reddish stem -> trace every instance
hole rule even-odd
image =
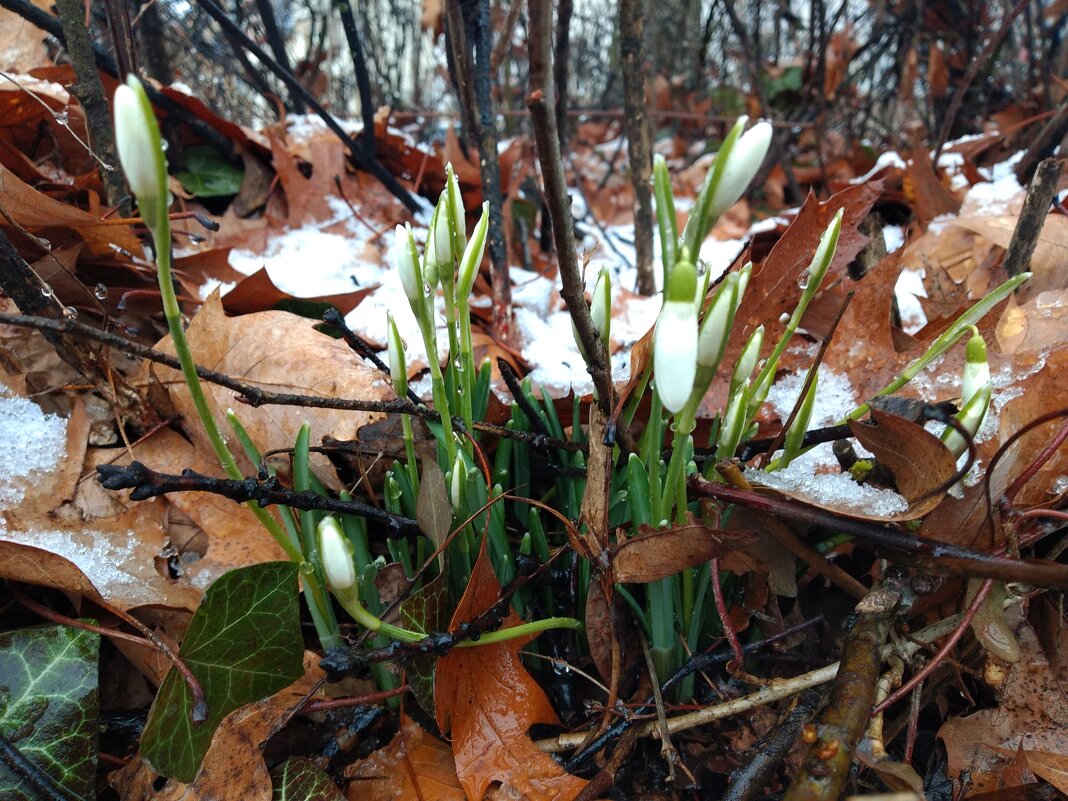
[[[411,688],[406,684],[394,689],[382,691],[361,696],[310,702],[299,711],[306,713],[319,712],[379,703],[393,697],[404,695]]]
[[[731,626],[727,607],[720,582],[718,559],[713,558],[710,563],[711,571],[710,577],[716,608],[719,615],[724,632],[734,656],[728,663],[726,667],[728,673],[734,673],[744,665],[744,652],[736,633]]]

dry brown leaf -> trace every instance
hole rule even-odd
[[[124,610],[147,605],[157,605],[194,610],[199,600],[201,590],[164,577],[156,570],[155,559],[164,548],[165,534],[162,524],[163,501],[145,501],[119,517],[85,523],[72,507],[63,507],[58,514],[39,520],[20,522],[15,525],[0,523],[0,576],[13,580],[76,592],[90,598],[101,598]]]
[[[385,748],[379,749],[366,759],[352,765],[346,771],[346,776],[355,779],[348,787],[347,798],[355,801],[464,801],[465,795],[458,778],[449,745],[424,731],[420,726],[405,716],[399,731]]]
[[[375,368],[368,366],[343,343],[314,330],[312,321],[285,312],[271,311],[227,319],[217,292],[212,295],[191,322],[186,336],[197,364],[268,390],[325,397],[384,401],[393,397],[392,390]],[[205,383],[205,389],[221,431],[230,430],[223,412],[232,407],[261,452],[290,448],[303,421],[311,423],[311,443],[319,443],[325,435],[348,440],[356,439],[358,430],[382,414],[286,406],[243,407],[235,403],[233,391]],[[180,373],[169,368],[153,366],[155,374],[168,389],[175,409],[186,420],[186,429],[201,454],[213,454]],[[337,485],[326,458],[313,453],[312,466],[327,485]],[[173,346],[167,337],[158,347],[173,354]]]
[[[275,309],[281,304],[297,300],[303,304],[329,304],[335,307],[342,315],[346,315],[360,303],[363,299],[377,288],[377,284],[359,289],[352,292],[321,296],[297,298],[279,289],[271,279],[265,267],[242,279],[222,299],[223,307],[229,315],[242,315]]]
[[[1038,776],[1048,782],[1064,793],[1068,793],[1068,755],[1051,753],[1042,751],[1024,751],[1029,768]]]
[[[667,529],[656,529],[642,525],[637,536],[611,547],[610,566],[613,581],[619,583],[647,583],[671,576],[685,569],[699,565],[733,550],[751,544],[752,538],[750,534],[716,529],[694,520],[686,524]]]
[[[96,255],[113,254],[112,245],[116,245],[129,252],[141,254],[140,242],[130,227],[121,225],[110,225],[99,217],[47,196],[34,189],[6,167],[0,164],[0,194],[3,198],[5,212],[18,224],[35,233],[50,228],[69,228],[77,232],[85,241],[90,250]]]
[[[204,533],[206,540],[204,544],[196,543],[201,559],[185,564],[185,578],[195,586],[204,588],[229,569],[262,562],[284,560],[286,555],[246,506],[221,496],[208,493],[176,493],[168,496],[167,502],[193,520]],[[160,472],[177,473],[186,468],[205,474],[216,474],[220,472],[215,460],[173,431],[165,430],[134,447],[134,458]],[[174,544],[185,551],[189,544],[181,541]],[[117,460],[116,464],[128,464],[129,458]]]
[[[1028,752],[1043,752],[1050,758],[1068,758],[1068,698],[1050,670],[1033,631],[1025,621],[1016,628],[1023,655],[1020,660],[1009,668],[1007,676],[1000,689],[997,707],[980,711],[965,718],[955,717],[943,723],[938,735],[946,745],[948,761],[947,773],[959,782],[962,771],[969,771],[971,793],[997,789],[1005,767],[1019,747]]]
[[[1063,268],[1068,259],[1068,218],[1060,214],[1050,214],[1046,218],[1028,268],[1034,275],[1019,291],[1021,301],[1026,301],[1045,291],[1068,289],[1068,272]],[[974,232],[1000,248],[1007,250],[1017,223],[1016,215],[982,216],[960,216],[953,221],[953,225]]]
[[[321,657],[313,652],[304,652],[305,674],[292,685],[270,697],[238,709],[225,718],[214,735],[198,775],[190,785],[169,779],[157,790],[154,783],[162,780],[139,756],[109,776],[109,781],[123,801],[227,801],[234,798],[243,801],[271,801],[273,789],[269,773],[262,756],[262,746],[273,733],[289,719],[291,709],[313,691],[324,675],[317,665]]]
[[[44,32],[14,12],[6,9],[0,9],[0,53],[4,53],[0,69],[12,73],[24,73],[36,67],[52,63],[45,42],[47,36]],[[49,12],[52,4],[47,0],[34,0],[32,5]]]

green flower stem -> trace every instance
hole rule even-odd
[[[475,372],[470,312],[470,306],[467,298],[460,300],[459,330],[460,334],[460,340],[458,354],[462,368],[457,376],[459,384],[463,389],[460,406],[462,417],[469,432],[473,430],[473,401],[475,377]]]
[[[457,447],[451,419],[451,410],[440,364],[438,358],[436,342],[432,325],[432,319],[427,319],[425,314],[423,319],[419,320],[431,374],[433,400],[435,408],[439,415],[443,432],[444,444],[449,465],[455,461]]]
[[[391,625],[374,616],[364,607],[359,598],[357,584],[336,594],[340,602],[357,623],[370,631],[399,641],[413,643],[421,642],[427,638],[426,634]],[[551,629],[559,629],[582,630],[583,624],[574,618],[552,617],[526,623],[520,625],[483,634],[476,639],[464,640],[457,643],[458,647],[474,647],[493,644],[517,638],[535,635]]]
[[[935,339],[925,353],[910,364],[902,373],[876,394],[876,397],[894,393],[910,381],[932,362],[944,354],[960,337],[971,334],[970,328],[980,320],[995,306],[1031,277],[1031,273],[1025,272],[1015,276],[993,290],[966,311]],[[863,403],[847,415],[841,422],[858,419],[869,411],[869,403]]]
[[[171,236],[169,219],[165,211],[158,215],[156,225],[149,228],[155,245],[159,284],[165,316],[184,379],[198,415],[214,451],[228,477],[234,480],[243,480],[243,475],[221,434],[207,402],[182,325],[181,314],[174,289],[171,271]],[[270,512],[252,500],[245,504],[293,562],[304,563],[304,555]],[[336,623],[331,628],[328,617],[322,619],[312,614],[320,641],[324,649],[339,646],[341,642]],[[304,574],[304,586],[317,605],[326,596],[317,576]]]
[[[687,510],[685,477],[686,452],[691,434],[695,427],[695,412],[700,399],[692,397],[675,418],[672,449],[665,486],[665,496],[667,500],[663,510],[665,518],[670,516],[673,503],[676,522],[684,524]]]
[[[402,435],[404,440],[406,456],[406,470],[411,484],[416,495],[418,495],[419,487],[418,462],[415,451],[414,442],[414,434],[411,421],[411,416],[407,414],[401,414],[402,430]]]

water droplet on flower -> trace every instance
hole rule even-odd
[[[400,341],[402,347],[406,352],[408,348],[408,344],[406,340],[402,337],[401,336]]]
[[[430,297],[433,292],[433,288],[430,283],[424,283],[424,293],[426,297]]]
[[[165,139],[161,139],[161,151],[166,152],[169,146],[169,142]]]
[[[465,364],[464,360],[461,356],[457,356],[453,363],[456,371],[461,372],[465,371]]]
[[[102,301],[107,299],[108,295],[108,288],[102,283],[98,283],[94,289],[94,297],[98,300]]]
[[[464,390],[462,385],[457,385],[456,390],[457,394],[461,396],[464,394]]]
[[[71,306],[68,306],[63,309],[63,315],[65,319],[72,320],[76,320],[78,316],[78,312],[77,309]]]
[[[810,279],[810,274],[807,269],[798,276],[797,283],[798,287],[802,290],[807,290]]]
[[[46,285],[41,289],[41,294],[46,298],[52,298],[54,293],[53,290],[50,286]]]

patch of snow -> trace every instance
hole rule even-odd
[[[1015,175],[1015,166],[1023,158],[1025,151],[1021,150],[1008,159],[989,168],[980,168],[980,172],[989,182],[978,183],[968,191],[960,212],[961,216],[979,215],[994,216],[1009,213],[1012,202],[1024,192]]]
[[[907,510],[906,500],[891,490],[870,487],[856,483],[850,475],[841,472],[833,453],[831,443],[823,443],[805,452],[784,469],[773,471],[763,471],[752,468],[745,469],[745,476],[753,483],[799,494],[815,502],[882,516],[889,516]],[[846,376],[821,363],[816,397],[809,428],[835,424],[856,407],[856,393]],[[806,371],[799,370],[785,376],[775,383],[769,392],[767,402],[784,422],[794,407],[805,381]]]
[[[0,383],[0,508],[10,509],[21,503],[30,484],[54,470],[66,456],[66,438],[67,420],[57,415],[46,413],[34,402],[26,398],[9,394],[6,388]]]
[[[10,531],[0,522],[0,538],[41,549],[57,555],[73,563],[92,583],[104,598],[121,598],[132,605],[159,603],[158,589],[149,586],[144,580],[118,567],[131,556],[128,551],[112,544],[108,534],[87,529],[76,530],[60,529],[38,529],[27,531]],[[127,536],[132,540],[137,537],[136,531],[130,530]]]
[[[836,424],[857,406],[856,393],[847,376],[834,370],[824,363],[819,366],[816,400],[813,407],[809,428],[825,426]],[[807,370],[797,370],[779,379],[770,389],[766,401],[783,422],[788,418],[803,387],[807,374]]]
[[[906,333],[914,334],[921,330],[928,322],[919,298],[926,298],[927,294],[923,281],[925,274],[925,269],[915,270],[905,269],[900,273],[895,288],[895,292],[902,325]]]
[[[897,251],[904,245],[905,239],[904,230],[902,226],[893,225],[883,226],[883,234],[884,242],[887,253],[891,253]]]
[[[801,455],[782,470],[764,471],[748,468],[744,472],[745,477],[752,483],[798,494],[816,503],[863,512],[870,515],[886,517],[904,512],[909,507],[905,499],[892,490],[876,488],[856,483],[849,474],[839,472],[836,461],[832,470],[828,470],[828,462],[834,461],[830,443],[824,443]]]

